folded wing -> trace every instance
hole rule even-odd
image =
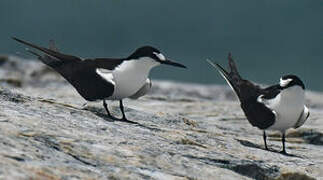
[[[58,52],[57,48],[52,44],[50,48],[41,47],[23,40],[16,38],[12,38],[15,40],[26,45],[41,51],[45,53],[45,55],[41,55],[31,50],[27,51],[35,55],[45,64],[52,68],[57,72],[61,74],[68,82],[74,86],[74,87],[83,98],[89,101],[93,101],[101,99],[107,98],[113,94],[114,89],[114,85],[99,74],[98,75],[97,70],[101,68],[103,69],[112,70],[117,66],[122,63],[122,59],[105,58],[87,59],[83,60],[78,57],[65,54]]]
[[[298,128],[304,124],[308,118],[310,114],[309,109],[305,106],[304,105],[304,109],[299,118],[297,122],[294,127],[294,128]]]

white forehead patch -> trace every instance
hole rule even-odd
[[[166,60],[165,56],[161,53],[152,52],[162,61],[166,61]]]
[[[281,77],[280,79],[280,86],[283,87],[287,86],[293,79],[289,79],[283,80]]]

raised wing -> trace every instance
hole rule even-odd
[[[221,75],[225,80],[227,83],[231,88],[239,99],[238,93],[238,89],[236,88],[235,87],[233,83],[230,78],[230,74],[221,66],[217,63],[213,63],[212,61],[208,60],[206,61],[215,68]]]
[[[230,72],[226,71],[222,66],[217,63],[213,63],[212,61],[208,60],[206,61],[215,68],[221,75],[226,81],[228,84],[238,97],[240,100],[240,90],[238,86],[240,80],[242,80],[241,76],[239,74],[235,64],[232,58],[231,53],[229,53],[228,58]]]
[[[252,98],[256,99],[262,92],[262,89],[258,86],[247,80],[243,79],[240,75],[238,71],[235,63],[232,57],[231,53],[229,53],[228,57],[229,71],[225,70],[222,66],[217,63],[214,63],[209,60],[206,60],[214,67],[215,67],[227,82],[230,87],[231,87],[238,97],[240,101],[244,101],[246,99]]]
[[[270,92],[273,87],[267,89],[263,89],[249,81],[242,78],[239,73],[237,69],[236,65],[230,53],[229,53],[228,57],[229,71],[225,70],[223,67],[216,63],[212,63],[211,61],[208,61],[211,65],[217,69],[227,82],[239,98],[241,105],[241,107],[250,123],[251,124],[261,129],[265,129],[269,127],[274,124],[276,117],[275,112],[270,109],[263,103],[257,101],[257,98],[262,95],[268,97],[270,96]]]

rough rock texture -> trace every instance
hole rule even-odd
[[[268,145],[274,152],[264,151],[262,132],[249,124],[240,109],[239,104],[229,88],[225,86],[211,86],[153,81],[153,92],[137,101],[125,100],[127,118],[139,124],[131,124],[108,119],[102,106],[102,102],[92,103],[82,106],[85,102],[67,82],[37,61],[23,61],[18,58],[1,56],[0,65],[0,179],[158,179],[261,179],[273,179],[300,180],[323,179],[323,123],[322,119],[323,109],[323,95],[319,93],[307,92],[307,102],[311,111],[311,116],[304,126],[296,130],[290,130],[287,136],[287,151],[292,155],[288,156],[277,153],[281,150],[280,134],[276,132],[269,132]],[[117,101],[109,104],[113,114],[120,114]]]

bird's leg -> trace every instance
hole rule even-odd
[[[124,112],[124,108],[122,100],[120,100],[119,103],[120,103],[120,107],[122,114],[122,120],[127,120],[127,119]]]
[[[110,113],[108,109],[108,108],[107,104],[105,100],[103,100],[103,105],[105,109],[106,110],[109,117],[112,118],[114,117],[110,114]]]
[[[267,140],[267,138],[265,130],[263,132],[263,136],[265,148],[267,150],[269,150],[267,146],[266,138]]]
[[[120,102],[120,109],[122,113],[122,119],[121,120],[125,122],[136,124],[138,123],[128,120],[127,119],[125,115],[124,109],[123,102],[122,100],[118,101]]]
[[[287,154],[286,150],[285,149],[285,132],[282,132],[282,140],[283,150],[280,152],[283,154]]]

